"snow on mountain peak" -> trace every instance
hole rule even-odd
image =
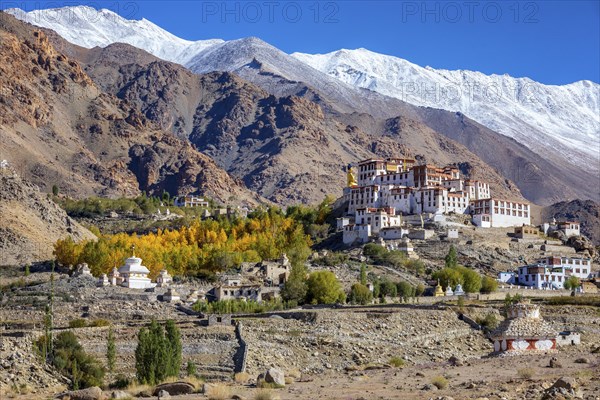
[[[292,56],[325,73],[355,87],[366,88],[417,105],[461,112],[467,116],[498,132],[513,138],[540,154],[561,151],[568,163],[598,171],[600,140],[600,85],[590,81],[581,81],[561,86],[540,84],[529,78],[514,78],[507,74],[497,75],[486,75],[478,71],[437,69],[430,67],[422,67],[397,57],[375,53],[362,49],[313,55],[293,52]]]
[[[290,56],[256,37],[225,41],[219,39],[195,41],[181,39],[145,19],[129,20],[112,11],[84,6],[78,6],[25,12],[19,9],[4,10],[16,17],[32,24],[54,30],[68,41],[87,48],[121,42],[140,48],[162,59],[178,63],[198,73],[213,71],[235,71],[244,75],[244,68],[256,59],[269,71],[297,82],[304,82],[318,88],[328,88],[332,95],[349,96],[347,90],[367,89],[417,105],[459,112],[500,133],[513,138],[540,154],[559,154],[568,163],[598,173],[600,140],[600,85],[590,81],[581,81],[561,86],[541,84],[528,78],[515,78],[508,75],[487,75],[477,71],[436,69],[429,66],[423,67],[400,58],[373,52],[364,48],[352,50],[342,49],[326,54],[310,54],[294,53]]]
[[[54,30],[68,41],[86,48],[105,47],[113,43],[125,43],[145,50],[162,59],[183,64],[204,49],[225,42],[219,39],[203,40],[194,42],[182,39],[161,28],[144,18],[137,20],[129,20],[108,9],[97,9],[87,6],[75,6],[31,11],[27,12],[17,8],[4,10],[17,18],[34,25]]]

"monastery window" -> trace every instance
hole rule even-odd
[[[512,216],[516,216],[516,212],[514,209],[512,212]]]
[[[526,212],[524,212],[524,217],[528,217],[528,213]]]
[[[562,276],[558,276],[558,282],[562,282]]]
[[[575,272],[579,274],[580,273],[580,269],[578,267],[577,269],[576,267]]]

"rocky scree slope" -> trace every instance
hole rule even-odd
[[[95,238],[93,234],[71,218],[55,203],[39,190],[35,184],[23,179],[11,168],[0,168],[0,265],[21,265],[34,262],[47,260],[52,258],[53,244],[59,239],[69,236],[76,241]]]

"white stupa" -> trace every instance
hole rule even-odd
[[[148,276],[150,272],[146,267],[142,265],[142,259],[135,256],[135,247],[132,246],[133,255],[125,260],[125,265],[121,266],[118,271],[122,286],[129,288],[140,289],[146,289],[154,286]]]

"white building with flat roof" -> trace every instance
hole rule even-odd
[[[473,217],[473,221],[476,225],[484,221],[483,216],[489,216],[489,223],[490,227],[505,227],[530,225],[531,221],[530,203],[523,201],[519,201],[503,200],[492,198],[471,201],[471,209]],[[482,225],[477,226],[486,227]]]

